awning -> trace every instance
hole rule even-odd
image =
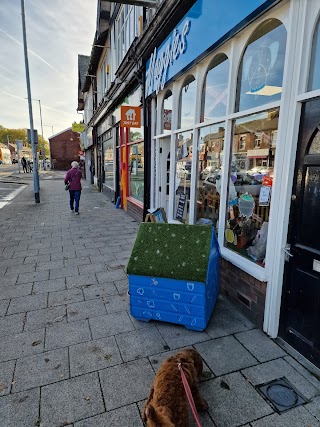
[[[256,149],[252,150],[248,150],[247,153],[247,157],[250,158],[267,158],[269,154],[269,149]]]

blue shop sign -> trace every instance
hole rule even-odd
[[[161,45],[160,47],[155,49],[147,63],[146,70],[146,97],[155,91],[157,93],[164,88],[165,84],[182,71],[193,62],[200,59],[204,55],[218,46],[250,22],[273,4],[280,0],[197,0],[177,26]]]

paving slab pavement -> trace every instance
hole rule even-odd
[[[299,357],[294,357],[259,330],[229,302],[221,297],[206,330],[202,332],[190,331],[181,326],[157,322],[144,323],[133,319],[130,314],[125,268],[139,224],[120,209],[116,209],[104,196],[85,184],[81,197],[79,216],[72,215],[68,206],[68,193],[64,191],[63,172],[49,171],[41,176],[41,203],[35,206],[32,182],[0,211],[0,427],[58,427],[62,426],[85,427],[142,427],[141,410],[156,371],[162,360],[182,348],[193,346],[200,352],[204,361],[204,374],[199,388],[209,404],[209,410],[200,416],[202,427],[309,427],[320,426],[320,376],[304,367]],[[306,404],[279,414],[258,391],[257,386],[284,376],[306,399]],[[11,176],[12,180],[19,181],[19,177]],[[190,427],[196,424],[191,420]]]

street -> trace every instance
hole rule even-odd
[[[18,173],[19,168],[18,164],[11,164],[7,165],[5,164],[1,164],[0,167],[0,177],[6,175],[13,173]],[[23,174],[22,166],[20,164],[20,170]]]
[[[2,208],[12,201],[25,187],[25,185],[3,182],[0,181],[0,209]]]

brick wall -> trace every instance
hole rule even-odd
[[[266,288],[267,284],[256,279],[224,259],[221,259],[221,280],[220,278],[221,293],[223,294],[242,310],[244,314],[254,322],[257,326],[262,327],[263,323],[266,292]]]
[[[78,152],[80,149],[80,145],[79,134],[74,132],[70,128],[49,139],[51,158],[51,163],[55,158],[55,169],[62,170],[66,170],[70,169],[72,161],[79,161],[79,157]]]
[[[132,203],[128,198],[127,201],[127,213],[132,217],[139,222],[142,222],[143,220],[143,208],[140,207],[134,203]]]

